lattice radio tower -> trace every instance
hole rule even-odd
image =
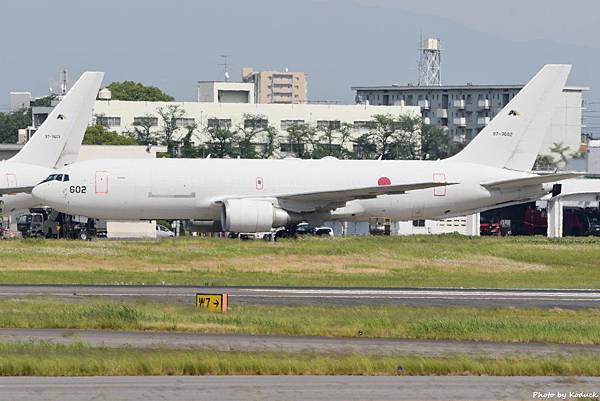
[[[442,86],[441,75],[441,48],[439,39],[429,38],[421,41],[421,45],[419,51],[420,56],[418,66],[418,86]]]

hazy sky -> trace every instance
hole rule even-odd
[[[350,86],[415,82],[416,78],[417,50],[420,35],[438,37],[443,41],[442,78],[446,84],[477,83],[524,83],[545,63],[571,63],[575,66],[568,84],[591,86],[587,99],[600,102],[600,2],[591,0],[543,1],[506,0],[491,2],[476,0],[431,1],[415,0],[217,0],[103,0],[99,1],[65,0],[30,0],[26,1],[2,1],[0,7],[0,108],[6,108],[10,90],[30,90],[36,95],[46,95],[50,79],[57,79],[60,68],[67,67],[74,80],[84,69],[106,71],[105,85],[115,80],[133,80],[158,86],[179,100],[195,100],[196,81],[222,78],[221,55],[228,54],[232,79],[239,79],[242,66],[251,66],[257,69],[288,69],[305,71],[309,76],[309,97],[313,100],[353,101]]]

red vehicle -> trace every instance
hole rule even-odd
[[[480,222],[480,234],[488,236],[498,236],[502,235],[502,228],[500,220],[498,217],[486,217],[482,215]]]
[[[526,210],[523,222],[523,228],[526,234],[533,235],[537,234],[540,235],[545,235],[547,230],[547,214],[545,210],[540,210],[535,207],[530,207]]]

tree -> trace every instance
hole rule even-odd
[[[184,158],[192,158],[201,157],[201,152],[199,148],[194,145],[193,138],[194,137],[198,127],[195,122],[186,127],[186,134],[182,137],[181,141],[180,152],[180,156]]]
[[[58,96],[56,94],[52,94],[47,96],[36,99],[35,100],[31,102],[31,105],[36,107],[40,106],[45,107],[51,107],[52,103],[53,100],[57,99]]]
[[[16,143],[18,138],[18,130],[21,129],[26,128],[32,124],[30,108],[25,108],[23,109],[8,113],[0,113],[0,142],[5,143]]]
[[[420,159],[425,160],[433,160],[444,159],[452,155],[454,150],[457,149],[451,143],[447,130],[445,130],[441,127],[423,123],[420,130],[421,131]]]
[[[310,158],[311,154],[306,145],[312,145],[315,141],[316,133],[316,129],[308,124],[304,123],[294,123],[287,128],[287,137],[285,142],[288,147],[287,151],[300,158]]]
[[[371,140],[369,134],[362,134],[357,138],[353,141],[354,145],[354,149],[352,157],[356,159],[363,159],[370,160],[376,159],[380,156],[377,151],[377,147]]]
[[[133,124],[135,130],[129,134],[132,136],[141,144],[147,145],[152,144],[156,144],[157,138],[157,132],[153,131],[153,127],[157,126],[157,118],[151,115],[146,115],[140,118],[136,118]]]
[[[138,143],[134,138],[128,137],[121,135],[114,131],[110,131],[103,126],[99,125],[94,125],[87,128],[83,140],[82,144],[103,145],[137,145]]]
[[[266,116],[260,115],[244,114],[243,119],[243,123],[237,128],[236,139],[238,151],[238,155],[242,158],[267,158],[272,156],[274,152],[274,144],[277,134],[276,128],[269,124]],[[266,141],[262,150],[257,152],[256,147],[256,142],[260,140]]]
[[[313,144],[313,148],[311,156],[313,158],[321,158],[326,156],[330,156],[342,159],[343,158],[348,158],[350,153],[347,150],[345,146],[350,139],[353,126],[347,123],[338,124],[336,121],[328,121],[327,124],[321,124],[321,126],[317,126],[318,139],[316,144]]]
[[[161,143],[167,146],[167,153],[172,157],[174,154],[175,146],[177,142],[174,136],[179,127],[178,120],[184,116],[185,112],[179,105],[168,105],[168,106],[159,108],[158,111],[163,123]]]
[[[421,118],[403,115],[393,116],[389,114],[385,115],[373,115],[372,127],[369,131],[360,141],[364,144],[370,144],[382,159],[418,159],[421,157],[420,148],[420,132],[422,124]]]
[[[213,157],[220,158],[233,157],[237,156],[234,146],[236,142],[236,132],[231,130],[230,128],[217,126],[218,127],[212,127],[207,129],[209,140],[206,146],[208,153]]]
[[[174,98],[166,94],[158,88],[153,86],[146,86],[140,83],[136,83],[132,81],[126,81],[122,82],[114,82],[106,87],[111,90],[111,98],[114,100],[137,101],[158,101],[167,102],[174,101]]]
[[[558,166],[558,162],[554,158],[553,156],[549,155],[538,155],[534,164],[532,170],[537,171],[551,171],[556,170]]]
[[[569,155],[567,153],[570,149],[570,147],[563,144],[565,143],[562,142],[554,142],[552,148],[550,148],[550,153],[555,153],[559,156],[559,160],[556,164],[563,168],[567,165]]]

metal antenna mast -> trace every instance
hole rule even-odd
[[[228,60],[229,55],[221,55],[220,57],[222,58],[223,62],[218,64],[220,65],[219,66],[223,67],[224,73],[224,77],[226,82],[228,82],[230,78]]]
[[[429,38],[422,41],[419,50],[420,58],[419,56],[418,71],[418,86],[442,86],[441,75],[441,48],[439,39]]]
[[[66,95],[66,94],[68,90],[68,70],[64,67],[61,71],[61,79],[60,86],[61,94],[62,96]]]

